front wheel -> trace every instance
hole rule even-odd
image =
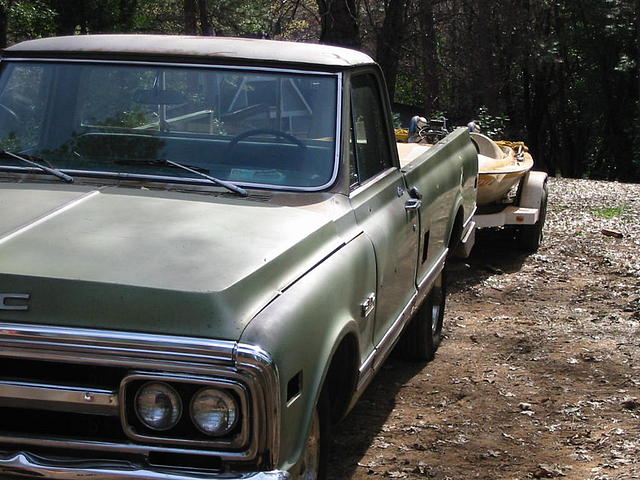
[[[426,299],[411,320],[404,333],[402,349],[405,357],[410,360],[421,361],[429,361],[433,359],[438,348],[441,342],[444,312],[445,309],[446,289],[444,270],[442,270],[434,282]]]
[[[327,396],[324,392],[320,398],[314,412],[310,429],[305,445],[302,457],[300,472],[298,478],[301,480],[325,480],[327,477],[327,459],[329,444],[329,430],[330,426],[329,403]]]

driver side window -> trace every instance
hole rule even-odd
[[[351,80],[351,123],[350,156],[352,187],[356,186],[383,171],[393,166],[388,138],[386,134],[387,128],[384,119],[385,115],[381,100],[381,96],[376,78],[373,74],[363,74],[355,77]]]

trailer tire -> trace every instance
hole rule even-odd
[[[445,270],[443,269],[435,280],[427,297],[412,318],[406,328],[402,340],[402,353],[406,359],[414,361],[429,361],[433,359],[441,342],[443,322],[446,299],[446,291]]]
[[[542,191],[540,201],[538,221],[532,225],[524,225],[519,227],[517,238],[519,246],[521,250],[529,253],[533,253],[537,251],[544,238],[544,234],[543,231],[546,218],[547,203],[548,197],[548,187],[546,181],[542,187]]]

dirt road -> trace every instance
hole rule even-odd
[[[538,253],[528,256],[519,255],[506,232],[484,232],[471,258],[452,267],[445,325],[445,338],[435,360],[428,364],[413,364],[391,357],[348,418],[335,430],[329,477],[336,480],[381,478],[500,479],[560,478],[581,480],[640,479],[640,185],[552,179],[545,241]]]

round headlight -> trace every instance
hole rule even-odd
[[[193,422],[199,430],[208,435],[217,436],[225,435],[231,431],[235,425],[238,417],[238,407],[236,402],[232,396],[222,391],[212,388],[202,388],[193,398],[191,404],[191,417]]]
[[[142,386],[137,393],[135,399],[135,410],[138,417],[141,422],[150,429],[162,431],[170,429],[176,425],[180,418],[182,413],[182,403],[179,395],[172,387],[165,383],[159,382],[149,382]]]

